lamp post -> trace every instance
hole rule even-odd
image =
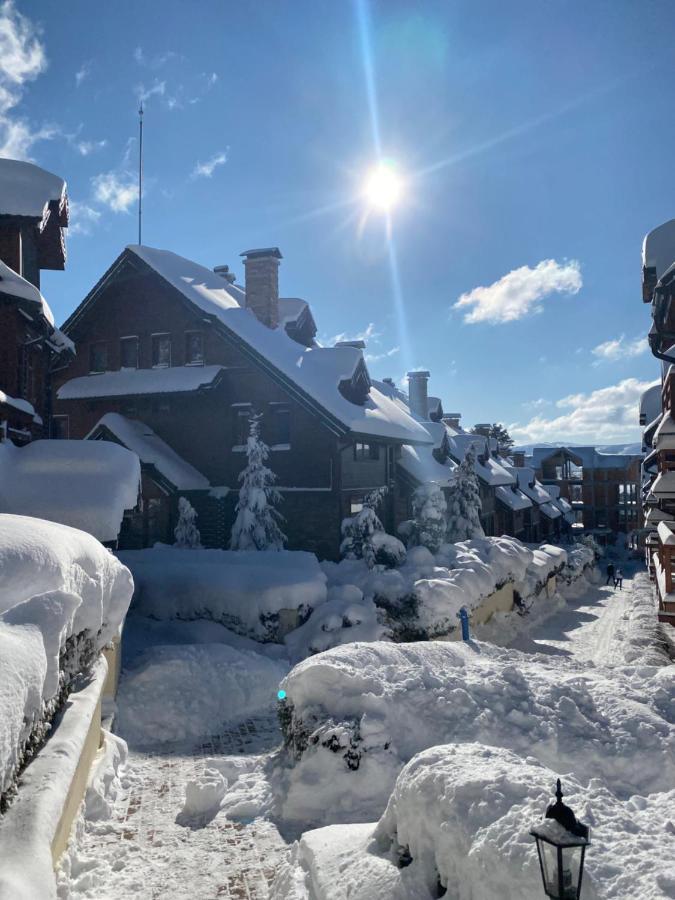
[[[533,827],[530,833],[536,840],[538,854],[543,885],[546,896],[558,900],[580,900],[585,851],[590,842],[588,827],[577,820],[573,810],[562,802],[561,780],[557,779],[556,802],[547,808],[544,820]]]

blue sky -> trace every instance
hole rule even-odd
[[[21,0],[0,5],[0,154],[26,157],[66,178],[73,207],[67,271],[44,275],[43,290],[60,321],[73,309],[125,245],[136,241],[135,177],[138,96],[146,96],[144,243],[178,252],[209,266],[227,263],[242,275],[238,254],[249,247],[277,245],[282,249],[281,293],[310,300],[323,338],[367,334],[370,373],[400,379],[410,367],[431,370],[430,390],[468,423],[498,420],[513,426],[519,440],[634,441],[635,400],[645,384],[658,376],[657,364],[643,345],[650,312],[640,301],[640,249],[643,233],[674,215],[672,177],[674,62],[670,45],[675,13],[671,2],[426,2],[320,2],[120,2],[105,5],[71,0],[66,6]],[[382,215],[366,214],[360,186],[377,157],[374,132],[378,131],[382,154],[393,161],[405,182],[404,197],[393,213],[393,242],[398,280],[392,279],[392,256]]]

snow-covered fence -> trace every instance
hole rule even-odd
[[[129,571],[93,537],[75,529],[33,518],[0,515],[0,793],[5,812],[0,818],[0,858],[14,861],[0,868],[0,898],[49,897],[54,895],[51,861],[64,848],[72,821],[82,798],[91,760],[97,751],[100,735],[101,699],[115,687],[115,642],[134,589]],[[110,676],[103,651],[107,652],[113,664]]]

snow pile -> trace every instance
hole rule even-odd
[[[536,757],[542,764],[573,771],[581,778],[606,777],[618,791],[650,793],[675,780],[675,730],[672,723],[675,674],[673,667],[580,668],[564,658],[528,654],[476,642],[395,644],[379,643],[344,645],[305,660],[292,670],[282,684],[287,693],[281,711],[288,767],[278,773],[283,815],[290,820],[317,823],[372,820],[381,813],[399,771],[418,751],[445,742],[479,742]],[[320,780],[324,789],[318,792],[310,786]]]
[[[400,773],[385,812],[378,824],[331,826],[304,834],[289,865],[280,874],[272,890],[272,900],[424,900],[430,900],[446,892],[459,900],[537,900],[543,895],[535,842],[528,832],[550,804],[558,772],[507,750],[476,744],[436,746],[415,756]],[[591,846],[587,853],[582,892],[584,897],[623,900],[627,897],[671,898],[675,881],[675,830],[670,819],[675,792],[620,800],[596,778],[586,786],[567,774],[563,779],[564,798],[591,829]]]
[[[204,618],[219,622],[239,634],[263,641],[280,639],[280,612],[288,610],[304,619],[312,609],[326,600],[326,578],[315,556],[306,552],[223,551],[194,549],[186,551],[169,547],[157,547],[147,550],[121,552],[119,557],[132,571],[136,585],[134,604],[136,612],[157,619],[190,619]]]
[[[137,455],[114,443],[102,441],[38,440],[19,448],[8,442],[0,442],[0,512],[28,515],[80,529],[105,542],[117,541],[125,511],[137,506],[140,483],[140,465]]]
[[[226,722],[239,722],[250,717],[270,711],[276,701],[278,685],[288,669],[287,665],[257,653],[236,649],[225,644],[192,644],[155,646],[146,650],[129,670],[125,670],[119,686],[117,728],[122,737],[135,747],[197,740],[218,732]]]
[[[10,789],[17,772],[36,749],[48,729],[50,720],[68,690],[75,675],[89,668],[99,652],[117,633],[127,611],[133,588],[130,572],[90,535],[65,526],[26,517],[0,515],[0,797]]]

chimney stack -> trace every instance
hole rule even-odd
[[[233,272],[231,272],[228,265],[218,265],[213,268],[214,273],[219,275],[225,279],[229,284],[234,284],[236,277]]]
[[[475,434],[481,435],[487,438],[491,437],[490,436],[491,428],[491,424],[487,423],[480,423],[475,425],[473,430]]]
[[[525,451],[511,451],[510,455],[512,459],[514,467],[522,468],[525,464]]]
[[[409,389],[409,403],[412,413],[425,421],[429,420],[428,401],[428,387],[427,383],[430,376],[430,371],[414,371],[407,374]]]
[[[250,309],[263,324],[272,329],[278,328],[279,319],[279,305],[278,268],[282,255],[277,247],[245,251],[240,254],[244,259],[245,279],[246,307]]]

